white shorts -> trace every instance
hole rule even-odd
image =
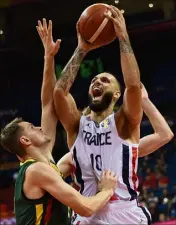
[[[149,212],[145,207],[139,206],[139,205],[136,200],[130,201],[123,201],[119,200],[115,202],[110,202],[99,212],[88,218],[79,216],[80,215],[74,214],[73,213],[72,222],[73,225],[92,224],[98,224],[96,225],[103,224],[111,224],[120,225],[124,224],[125,225],[130,224],[128,225],[139,224],[146,225],[151,224],[151,216]]]

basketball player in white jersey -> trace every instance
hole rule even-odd
[[[93,196],[97,191],[96,179],[101,177],[102,170],[107,169],[112,169],[118,176],[119,185],[116,190],[115,194],[107,206],[103,210],[87,220],[83,220],[75,215],[73,223],[76,224],[82,221],[82,223],[97,224],[146,224],[150,223],[150,216],[146,209],[138,207],[137,199],[138,195],[137,189],[138,181],[136,174],[137,168],[138,148],[140,136],[140,124],[142,117],[142,105],[140,83],[140,73],[129,39],[126,29],[125,21],[121,12],[113,6],[109,6],[109,10],[112,12],[112,16],[106,15],[113,23],[120,45],[121,64],[124,80],[126,86],[123,104],[116,114],[112,113],[115,104],[121,95],[120,86],[116,78],[110,74],[106,73],[100,74],[93,79],[89,89],[90,105],[91,112],[89,116],[81,115],[77,108],[74,100],[69,92],[78,72],[80,64],[84,57],[89,51],[99,47],[85,42],[78,33],[78,47],[67,65],[63,71],[62,75],[56,84],[54,92],[55,107],[58,117],[62,123],[67,133],[68,145],[72,153],[75,172],[76,184],[80,189],[80,193],[86,196]],[[57,103],[59,98],[59,106]]]
[[[138,150],[138,158],[146,156],[152,153],[170,141],[173,137],[173,133],[165,120],[161,114],[158,110],[150,100],[148,96],[148,94],[144,86],[142,84],[142,106],[144,111],[151,123],[154,130],[154,134],[148,135],[140,139],[140,142]],[[61,158],[57,164],[57,165],[64,176],[65,177],[69,176],[71,173],[73,176],[73,178],[75,178],[75,174],[74,173],[72,174],[74,166],[73,161],[72,153],[70,152],[65,155],[65,156]],[[77,217],[75,221],[85,221],[85,218],[78,216]],[[76,188],[76,185],[72,185],[75,186]]]

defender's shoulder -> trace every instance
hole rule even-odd
[[[31,176],[36,176],[38,174],[44,173],[42,172],[45,171],[49,168],[50,168],[50,166],[42,162],[38,162],[31,164],[26,170],[26,174],[30,175]]]

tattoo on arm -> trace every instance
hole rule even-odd
[[[127,37],[124,39],[119,41],[120,45],[120,49],[121,53],[125,53],[123,54],[127,53],[134,54],[133,50],[131,46],[130,41],[128,37]]]
[[[128,35],[127,35],[123,38],[119,40],[120,47],[121,59],[122,71],[124,75],[124,79],[126,87],[127,87],[133,84],[134,85],[140,85],[140,73],[138,65],[136,60],[135,55],[131,46],[130,40]]]
[[[77,75],[78,71],[80,67],[80,65],[85,55],[85,52],[82,51],[78,48],[77,47],[74,54],[66,66],[63,70],[61,74],[61,76],[58,81],[56,85],[64,90],[64,92],[69,92],[70,89]]]

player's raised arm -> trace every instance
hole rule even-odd
[[[97,46],[93,44],[89,44],[83,40],[83,39],[79,33],[78,29],[78,25],[77,27],[78,39],[78,46],[75,51],[73,55],[63,70],[59,79],[56,84],[54,91],[54,100],[56,112],[59,120],[60,120],[67,132],[69,137],[72,136],[77,135],[78,128],[81,114],[78,110],[75,102],[73,98],[70,93],[70,89],[78,73],[78,71],[82,62],[83,58],[85,57],[88,52],[98,47],[99,46]],[[67,143],[71,146],[73,144],[71,143]]]
[[[174,136],[173,133],[165,120],[161,114],[155,106],[150,100],[148,97],[148,94],[144,86],[142,84],[142,106],[144,111],[151,123],[154,130],[154,133],[150,135],[148,135],[144,137],[140,140],[139,149],[139,157],[142,157],[150,154],[158,149],[162,146],[170,141],[173,137]]]
[[[27,169],[26,174],[27,179],[26,180],[30,182],[30,187],[35,187],[35,186],[44,190],[51,194],[55,198],[59,201],[73,209],[77,213],[82,216],[90,217],[90,216],[99,210],[104,207],[104,206],[109,200],[112,196],[117,185],[117,178],[114,173],[109,171],[104,173],[102,179],[100,187],[101,187],[100,192],[96,196],[87,198],[83,196],[73,188],[63,181],[63,179],[59,176],[55,170],[48,165],[39,162],[34,164]]]
[[[57,53],[60,47],[60,44],[61,40],[57,40],[56,42],[53,41],[52,32],[52,21],[50,21],[47,25],[46,19],[43,19],[43,25],[40,20],[38,23],[37,30],[43,44],[44,48],[44,68],[41,95],[42,111],[41,126],[44,132],[52,139],[51,144],[51,150],[52,150],[55,140],[56,131],[57,117],[55,112],[53,96],[53,92],[56,82],[55,70],[54,63],[54,57]]]
[[[77,75],[81,63],[83,59],[86,54],[83,50],[78,47],[77,47],[73,55],[63,70],[61,74],[61,76],[57,82],[54,89],[54,98],[55,108],[58,118],[69,135],[69,137],[76,136],[78,130],[80,118],[81,115],[71,94],[70,93],[70,89]],[[68,139],[69,148],[72,144]]]
[[[129,37],[126,28],[125,20],[120,10],[113,6],[110,6],[109,9],[112,13],[112,16],[106,15],[109,19],[111,19],[114,24],[114,26],[117,36],[118,37],[120,46],[121,64],[124,80],[126,88],[125,92],[124,97],[123,111],[129,123],[133,126],[139,125],[141,121],[142,115],[141,95],[140,84],[140,74],[136,59],[130,43]]]

